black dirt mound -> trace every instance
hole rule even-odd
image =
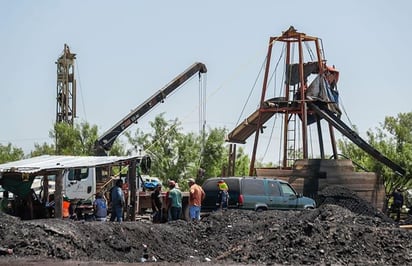
[[[60,261],[94,261],[112,263],[135,263],[143,261],[151,261],[180,264],[197,264],[201,263],[220,264],[299,265],[303,264],[320,265],[381,265],[385,264],[398,265],[412,265],[412,231],[401,229],[394,223],[377,215],[373,207],[360,199],[350,191],[339,187],[331,187],[319,194],[325,199],[316,210],[294,211],[274,211],[258,212],[239,210],[231,210],[211,213],[196,224],[183,221],[177,221],[164,224],[153,224],[146,220],[118,223],[85,222],[56,219],[24,221],[0,213],[0,246],[13,249],[14,254],[1,257],[0,262],[30,258],[35,260],[54,259]]]
[[[318,193],[316,200],[318,206],[325,204],[329,204],[338,205],[350,210],[354,213],[361,215],[365,215],[373,217],[378,217],[388,222],[393,222],[393,220],[386,215],[381,211],[377,209],[370,203],[366,201],[361,198],[354,192],[343,186],[329,186],[324,189]]]

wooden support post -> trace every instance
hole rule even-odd
[[[48,173],[45,173],[43,177],[43,196],[42,194],[43,198],[42,199],[41,198],[42,202],[47,202],[49,201],[48,196],[49,198],[49,182],[48,175],[49,177]]]
[[[60,170],[57,174],[56,176],[55,187],[54,199],[55,203],[55,218],[63,218],[63,180],[64,170]]]
[[[130,214],[130,218],[131,222],[136,220],[136,212],[138,212],[139,208],[137,183],[136,174],[136,165],[137,167],[136,159],[133,159],[131,163],[132,164],[129,164],[128,174],[129,182],[129,187],[130,193],[129,193],[131,208]]]

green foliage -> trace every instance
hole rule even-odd
[[[224,139],[226,131],[224,128],[217,128],[215,129],[209,129],[209,131],[206,135],[204,146],[203,150],[201,154],[201,158],[200,167],[205,170],[204,178],[203,179],[207,178],[211,177],[220,176],[222,171],[223,163],[227,161],[228,156],[228,152],[225,148],[225,144]],[[203,180],[198,181],[202,184]]]
[[[34,150],[29,153],[31,157],[43,155],[47,154],[52,155],[54,154],[59,155],[94,156],[94,145],[98,137],[98,130],[96,125],[92,126],[86,122],[83,123],[77,124],[73,127],[69,124],[65,123],[56,123],[53,130],[50,130],[49,135],[54,142],[54,144],[46,144],[48,143],[39,144],[35,143]],[[120,156],[125,155],[125,151],[123,145],[116,139],[110,151],[110,155],[115,155]]]
[[[396,117],[386,117],[384,122],[380,128],[376,128],[376,133],[369,130],[367,132],[367,140],[370,145],[406,170],[405,176],[400,176],[396,174],[389,168],[376,160],[354,144],[346,140],[342,141],[343,140],[338,141],[338,145],[343,154],[352,159],[353,161],[369,171],[375,172],[383,179],[387,195],[389,194],[397,187],[406,189],[408,188],[412,188],[412,181],[411,177],[412,169],[412,134],[411,130],[412,126],[412,113],[401,113]]]
[[[91,126],[86,122],[82,122],[81,124],[77,124],[73,127],[67,123],[56,123],[53,130],[49,132],[49,136],[56,141],[55,148],[56,146],[56,154],[63,155],[74,155],[79,156],[94,155],[94,144],[98,137],[98,131],[97,126]]]
[[[221,175],[222,170],[228,161],[228,151],[224,140],[226,132],[225,128],[218,128],[210,129],[202,136],[192,133],[182,134],[181,123],[176,119],[172,121],[166,121],[161,113],[149,124],[153,129],[152,133],[144,133],[138,128],[133,134],[126,130],[125,136],[131,147],[126,151],[123,144],[117,139],[108,153],[119,156],[146,153],[152,157],[152,176],[157,176],[164,182],[170,179],[177,181],[182,189],[187,189],[186,180],[190,177],[197,177],[197,181],[200,185],[207,178]],[[54,144],[41,144],[35,143],[34,150],[29,153],[31,157],[48,154],[85,156],[94,155],[94,144],[98,137],[97,126],[91,126],[86,122],[72,126],[66,123],[56,123],[49,133],[50,138],[54,141]],[[243,149],[239,147],[236,157],[235,175],[248,175],[249,157],[245,154]],[[17,160],[23,157],[23,151],[17,156],[18,149],[13,150],[9,144],[8,150],[4,146],[3,157],[6,161]],[[201,169],[205,170],[203,175],[199,175]]]
[[[159,114],[150,124],[153,129],[153,133],[144,133],[137,129],[133,135],[128,132],[124,133],[127,139],[132,148],[128,150],[128,154],[137,153],[143,150],[153,158],[151,175],[159,177],[164,182],[170,179],[178,182],[182,189],[187,188],[186,180],[190,177],[196,177],[200,167],[205,170],[205,177],[220,175],[222,164],[226,155],[224,147],[224,129],[211,129],[205,136],[204,146],[202,152],[202,138],[192,133],[184,134],[181,131],[181,123],[176,119],[173,121],[168,122],[164,119],[163,114]],[[202,183],[202,178],[198,178],[197,182]]]
[[[34,157],[44,155],[54,155],[56,150],[54,145],[52,144],[48,144],[45,142],[42,144],[35,143],[34,146],[34,150],[30,152],[30,157]]]
[[[235,176],[245,176],[249,175],[250,159],[248,155],[244,153],[244,149],[240,147],[237,150],[235,168]]]
[[[0,145],[0,163],[4,163],[14,161],[23,159],[24,155],[23,149],[15,147],[10,143],[9,143],[5,146],[1,144]]]
[[[112,156],[125,156],[126,154],[126,152],[124,146],[119,140],[115,140],[115,141],[112,146],[109,152],[109,155]]]

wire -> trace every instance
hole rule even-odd
[[[206,122],[206,77],[201,81],[199,83],[199,132],[201,139],[201,148],[199,156],[198,168],[202,166],[202,160],[205,147],[205,138],[206,134],[205,130]]]
[[[344,113],[346,118],[347,118],[351,128],[353,129],[355,128],[350,119],[347,113],[343,103],[343,100],[340,95],[339,101],[340,99],[340,104],[342,107],[342,109]]]
[[[311,61],[313,61],[315,57],[315,56],[311,48],[312,47],[310,47],[308,42],[304,42],[305,45],[309,55]]]
[[[84,115],[85,117],[85,121],[87,121],[87,115],[85,106],[85,102],[83,96],[81,83],[80,74],[80,70],[79,65],[76,59],[75,63],[77,74],[79,86],[79,88],[82,104]]]
[[[251,97],[252,93],[254,90],[260,75],[261,74],[265,64],[267,60],[267,56],[265,56],[265,60],[264,60],[257,76],[255,80],[245,103],[243,106],[242,110],[236,123],[236,126],[239,125],[241,118],[243,115],[243,113]]]
[[[274,98],[276,95],[276,87],[277,89],[276,82],[276,75],[278,68],[279,65],[281,61],[284,56],[284,53],[286,45],[284,43],[284,45],[278,60],[276,64],[273,72],[270,78],[268,83],[270,84],[272,79],[274,79],[273,85],[274,91],[273,89]],[[277,117],[275,114],[273,121],[272,127],[271,128],[271,132],[269,137],[269,141],[263,154],[262,161],[266,156],[268,151],[271,144],[274,132],[276,125]],[[281,83],[280,87],[283,88],[282,83]],[[281,89],[279,92],[279,96],[281,93]],[[283,77],[282,80],[283,82]]]

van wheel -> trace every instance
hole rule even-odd
[[[265,210],[266,209],[260,207],[256,209],[256,212],[261,212]]]

